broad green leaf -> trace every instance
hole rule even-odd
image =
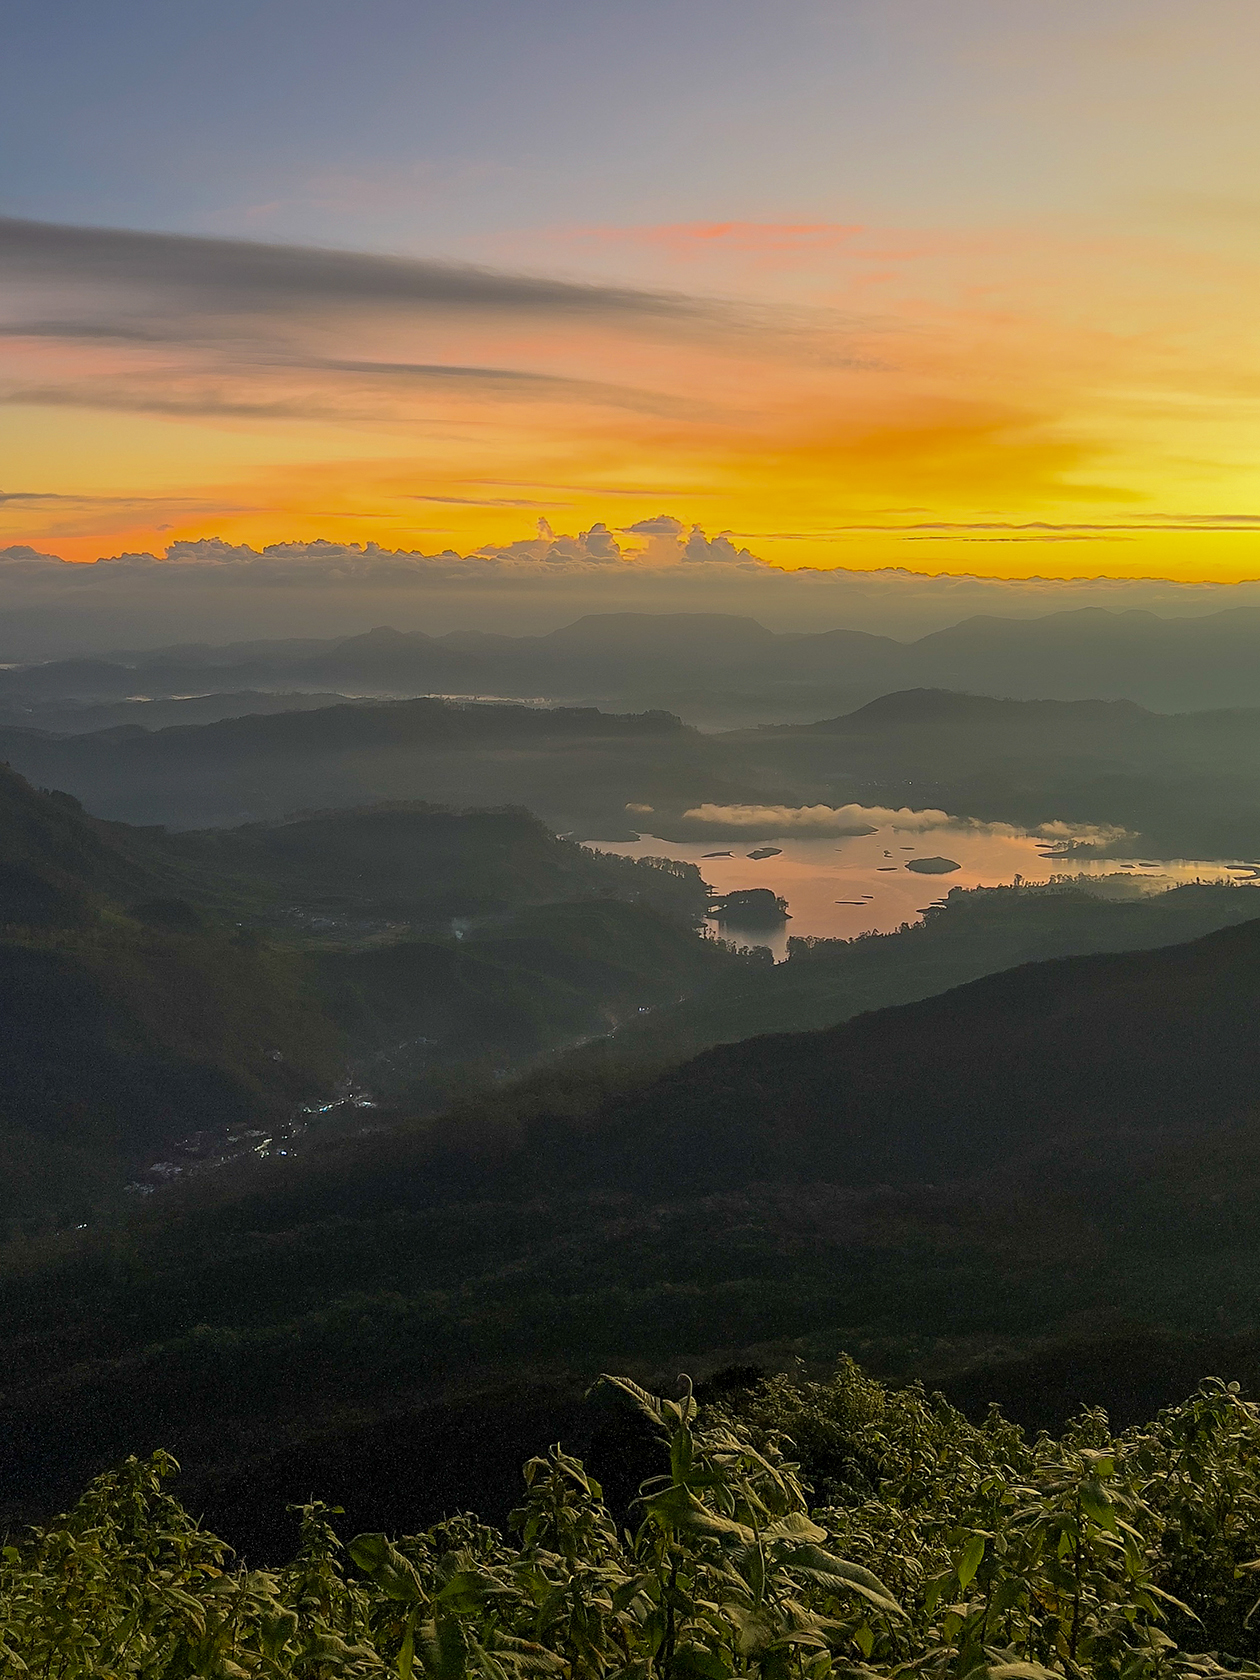
[[[1081,1483],[1080,1494],[1082,1507],[1089,1517],[1101,1527],[1113,1532],[1116,1527],[1116,1514],[1112,1501],[1098,1480],[1091,1478]]]
[[[725,1540],[736,1540],[748,1545],[754,1543],[755,1535],[751,1528],[709,1510],[696,1495],[684,1486],[672,1486],[663,1492],[644,1501],[645,1508],[666,1528],[687,1531]]]
[[[879,1579],[864,1568],[834,1556],[813,1545],[806,1545],[779,1555],[779,1561],[784,1565],[833,1590],[855,1591],[889,1615],[904,1616],[905,1611]]]
[[[784,1538],[815,1543],[827,1540],[827,1531],[812,1521],[804,1512],[790,1512],[767,1527],[763,1532],[763,1540],[769,1542]]]
[[[628,1378],[614,1376],[604,1373],[588,1391],[588,1397],[595,1398],[605,1395],[627,1399],[633,1407],[661,1428],[666,1426],[667,1418],[662,1401]]]
[[[965,1590],[974,1578],[984,1558],[986,1543],[984,1536],[975,1533],[969,1540],[955,1566],[955,1570],[961,1587]]]
[[[405,1602],[423,1602],[426,1596],[422,1584],[414,1567],[383,1534],[363,1534],[352,1540],[347,1548],[353,1560],[389,1597]]]

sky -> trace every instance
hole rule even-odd
[[[1244,0],[484,0],[113,0],[7,0],[0,147],[0,548],[28,569],[35,555],[212,557],[313,544],[665,572],[698,559],[733,565],[1035,578],[1150,578],[1223,583],[1260,577],[1260,6]]]

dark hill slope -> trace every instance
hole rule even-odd
[[[1260,714],[1250,709],[1164,715],[1125,700],[1009,700],[931,688],[890,693],[850,713],[809,725],[778,726],[726,734],[718,740],[746,781],[767,781],[773,774],[795,789],[801,802],[859,803],[926,808],[1031,826],[1060,819],[1088,825],[1118,825],[1137,834],[1136,856],[1249,857],[1260,831]]]
[[[526,804],[560,829],[586,826],[586,834],[626,828],[626,804],[746,796],[747,790],[716,776],[704,738],[668,713],[606,714],[591,709],[459,704],[422,700],[360,703],[151,731],[135,728],[64,738],[30,730],[0,729],[0,753],[31,780],[68,789],[99,814],[121,820],[194,827],[276,818],[289,812],[398,799],[461,805]]]
[[[952,890],[943,903],[928,908],[920,922],[887,934],[869,934],[853,939],[791,940],[788,963],[733,966],[671,1007],[622,1028],[604,1053],[658,1067],[684,1061],[711,1046],[768,1034],[829,1028],[858,1014],[915,1002],[994,973],[1028,963],[1097,952],[1151,949],[1199,938],[1218,929],[1260,917],[1260,889],[1211,881],[1187,883],[1164,892],[1119,900],[1099,896],[1087,883]]]
[[[618,1106],[590,1140],[580,1173],[586,1181],[700,1192],[766,1180],[863,1185],[966,1181],[995,1175],[1029,1181],[1046,1172],[1149,1174],[1173,1146],[1208,1144],[1236,1125],[1249,1137],[1257,1122],[1260,1044],[1253,1027],[1260,1000],[1260,921],[1252,921],[1184,945],[1154,951],[1067,958],[994,975],[926,1001],[861,1017],[824,1032],[764,1037],[710,1051]]]
[[[188,833],[171,838],[170,847],[216,876],[233,874],[291,902],[407,919],[435,920],[482,915],[533,905],[609,897],[650,904],[690,923],[704,915],[709,897],[698,870],[692,865],[627,860],[613,855],[599,855],[573,841],[560,838],[530,812],[517,808],[456,812],[418,803],[387,803],[365,808],[313,813],[290,821]]]
[[[75,925],[91,919],[98,895],[133,896],[154,884],[149,872],[114,842],[107,825],[92,821],[73,797],[59,793],[37,793],[19,776],[0,764],[0,924],[45,925]]]
[[[650,1373],[873,1347],[899,1359],[1033,1339],[1114,1315],[1201,1330],[1260,1323],[1260,1153],[1255,1116],[1260,1060],[1253,1024],[1260,992],[1260,922],[1249,922],[1181,947],[1029,966],[825,1032],[764,1038],[713,1051],[620,1101],[466,1108],[442,1121],[336,1141],[324,1151],[155,1198],[121,1230],[101,1226],[35,1256],[9,1256],[0,1273],[0,1336],[14,1353],[0,1399],[0,1510],[25,1510],[122,1454],[169,1443],[200,1492],[243,1508],[263,1480],[284,1500],[323,1484],[338,1498],[375,1476],[373,1497],[433,1485],[426,1407],[524,1371],[579,1380],[609,1364]]]
[[[210,927],[187,902],[160,896],[166,879],[145,838],[91,819],[67,796],[38,791],[0,766],[0,1209],[0,1216],[79,1206],[107,1187],[117,1187],[154,1144],[203,1127],[277,1116],[331,1079],[337,1069],[339,1037],[292,959],[241,942],[230,929]]]

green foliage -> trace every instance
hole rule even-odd
[[[601,856],[560,837],[523,809],[456,813],[418,804],[341,812],[222,833],[173,835],[99,821],[68,795],[39,791],[0,765],[0,1222],[81,1224],[122,1197],[123,1186],[183,1137],[252,1121],[269,1127],[349,1073],[386,1098],[403,1090],[422,1113],[574,1039],[607,1033],[627,1017],[664,1003],[731,960],[694,929],[708,896],[695,866]],[[400,938],[416,925],[428,930],[424,940]]]
[[[327,1088],[339,1068],[337,1033],[312,992],[299,962],[291,953],[243,948],[220,929],[186,933],[166,928],[142,928],[114,914],[89,930],[12,929],[0,942],[0,1012],[6,1027],[0,1043],[0,1216],[17,1218],[89,1205],[144,1165],[145,1153],[201,1127],[282,1117],[299,1100]]]
[[[825,1028],[867,1011],[915,1002],[992,973],[1026,963],[1097,952],[1151,949],[1193,939],[1260,914],[1260,895],[1249,888],[1222,883],[1194,883],[1125,901],[1099,896],[1097,884],[1067,879],[1047,885],[950,890],[944,903],[930,909],[921,921],[887,934],[867,933],[851,939],[791,937],[788,963],[733,967],[643,1024],[620,1035],[623,1051],[660,1067],[686,1058],[710,1046],[767,1033]]]
[[[221,894],[235,887],[240,904],[306,906],[332,927],[365,915],[436,928],[453,918],[493,915],[525,906],[608,898],[646,905],[690,923],[704,915],[708,896],[698,868],[666,859],[634,860],[597,852],[555,834],[531,812],[518,807],[456,811],[418,802],[395,802],[348,810],[315,812],[288,820],[168,836],[164,845],[170,859],[198,869]]]
[[[978,1427],[918,1388],[891,1393],[845,1363],[831,1385],[763,1384],[742,1416],[698,1408],[687,1382],[680,1401],[657,1398],[626,1378],[602,1378],[594,1397],[632,1409],[663,1442],[670,1470],[643,1483],[628,1526],[618,1527],[596,1479],[559,1445],[524,1466],[524,1499],[511,1518],[516,1544],[467,1515],[406,1539],[364,1533],[342,1548],[324,1506],[303,1506],[297,1557],[278,1570],[245,1569],[164,1490],[175,1462],[162,1452],[97,1479],[71,1513],[4,1552],[0,1565],[0,1655],[8,1673],[119,1680],[315,1680],[383,1676],[406,1680],[524,1680],[555,1675],[644,1680],[873,1680],[877,1676],[986,1680],[1153,1680],[1257,1673],[1252,1621],[1260,1528],[1260,1412],[1216,1380],[1142,1428],[1113,1436],[1103,1413],[1084,1412],[1060,1439],[1028,1440],[995,1411]],[[792,1419],[847,1453],[853,1469],[845,1495],[813,1509],[782,1424]]]
[[[627,1020],[635,1021],[736,962],[728,950],[694,932],[688,921],[639,903],[596,897],[582,901],[532,906],[484,920],[457,937],[426,941],[405,939],[350,949],[316,950],[310,957],[313,975],[330,1012],[350,1037],[354,1066],[377,1096],[401,1096],[415,1113],[441,1106],[470,1085],[484,1087],[542,1053],[615,1031]]]

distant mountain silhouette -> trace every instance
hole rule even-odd
[[[217,648],[193,644],[0,671],[0,704],[40,704],[69,699],[108,701],[141,692],[159,697],[206,690],[317,689],[383,696],[450,694],[583,700],[718,714],[722,709],[799,718],[814,707],[838,709],[898,688],[940,687],[1014,698],[1128,698],[1158,710],[1260,705],[1260,613],[1250,606],[1180,619],[1094,607],[1024,619],[979,615],[907,643],[859,631],[772,632],[752,619],[732,615],[613,613],[587,616],[547,634],[520,636],[460,630],[437,636],[382,627],[348,638],[237,643]]]
[[[414,700],[345,704],[146,731],[137,725],[70,737],[30,729],[0,728],[0,756],[37,783],[67,788],[96,811],[125,821],[200,826],[274,818],[294,810],[404,799],[463,805],[527,804],[572,826],[588,814],[596,834],[613,822],[624,834],[626,801],[651,796],[662,779],[655,766],[676,759],[688,767],[682,779],[686,789],[711,787],[701,798],[729,793],[707,768],[703,739],[669,713],[609,714],[592,708],[452,703],[420,697]]]
[[[922,688],[891,694],[818,723],[703,734],[667,712],[609,713],[594,708],[451,702],[432,698],[358,702],[151,730],[126,725],[79,736],[0,726],[0,756],[40,785],[64,787],[101,815],[132,822],[199,827],[275,819],[293,811],[403,799],[459,806],[523,805],[577,838],[630,838],[641,828],[667,838],[696,837],[684,814],[699,804],[908,806],[1027,826],[1059,821],[1136,833],[1137,856],[1248,859],[1260,844],[1260,710],[1237,709],[1160,715],[1129,701],[1009,700]]]

